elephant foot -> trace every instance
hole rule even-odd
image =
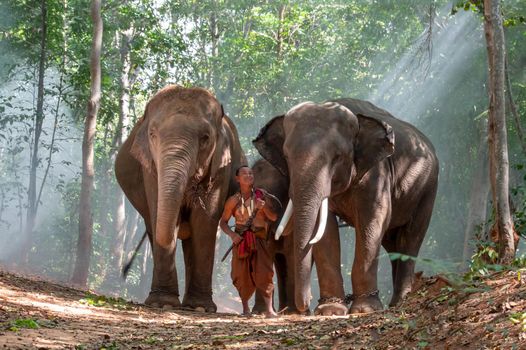
[[[181,306],[181,304],[179,300],[179,296],[177,294],[161,291],[151,291],[144,303],[147,305],[158,308],[163,308],[168,309],[173,308],[177,308]]]
[[[404,301],[408,295],[411,291],[411,289],[408,289],[400,293],[395,293],[392,298],[389,304],[389,307],[395,307],[402,303],[403,299]]]
[[[311,313],[309,309],[308,309],[303,312],[298,311],[295,306],[286,306],[278,311],[278,314],[281,315],[296,315],[309,316]]]
[[[217,311],[217,307],[211,298],[206,298],[206,299],[188,296],[185,296],[183,300],[182,306],[191,310],[201,312],[214,313]]]
[[[366,313],[370,313],[384,309],[378,295],[380,291],[376,290],[375,291],[357,296],[352,295],[349,299],[352,300],[352,304],[349,310],[349,314]]]
[[[343,299],[335,297],[329,298],[321,298],[318,305],[314,311],[314,315],[319,316],[343,316],[347,314],[347,307]]]

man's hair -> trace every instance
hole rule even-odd
[[[242,165],[240,166],[236,169],[235,174],[237,176],[239,176],[239,171],[243,168],[251,168],[247,165]]]

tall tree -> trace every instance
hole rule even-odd
[[[130,44],[133,30],[130,28],[119,33],[121,43],[120,48],[121,71],[120,78],[119,118],[115,135],[112,146],[112,149],[109,155],[113,165],[115,159],[116,153],[127,137],[130,121],[129,112],[130,90],[130,73],[131,69],[130,54]],[[124,194],[119,187],[116,191],[116,206],[113,221],[115,233],[110,252],[111,265],[109,273],[106,275],[109,285],[115,285],[115,280],[117,279],[123,264],[124,250],[124,245],[126,237],[126,223],[125,198]]]
[[[97,114],[100,106],[101,86],[101,50],[102,44],[103,24],[101,14],[101,0],[92,0],[91,7],[91,16],[93,24],[93,37],[90,61],[90,72],[91,78],[90,97],[87,107],[87,115],[85,120],[82,150],[82,175],[81,190],[79,210],[79,236],[77,246],[77,258],[74,272],[71,281],[83,286],[87,285],[88,274],[92,247],[93,221],[91,204],[94,178],[94,148]]]
[[[500,0],[484,0],[484,24],[488,56],[489,78],[489,114],[488,135],[490,170],[490,177],[495,217],[499,241],[499,262],[504,263],[511,263],[515,253],[512,218],[510,214],[509,195],[509,169],[506,122],[505,117],[505,42],[501,11]]]
[[[30,161],[30,167],[28,193],[28,207],[27,211],[23,245],[20,257],[23,262],[27,262],[28,256],[32,241],[32,235],[35,224],[38,206],[37,195],[37,171],[40,160],[39,153],[40,137],[42,133],[42,129],[44,118],[44,80],[46,65],[47,35],[47,0],[41,0],[41,29],[38,75],[37,98],[36,112],[33,127],[34,133]]]
[[[486,116],[479,115],[478,128],[480,140],[476,154],[476,158],[477,162],[473,172],[472,181],[469,199],[467,220],[464,237],[464,245],[462,261],[465,263],[470,259],[473,253],[473,247],[470,242],[476,238],[475,233],[485,231],[485,226],[487,214],[487,205],[489,194],[490,185],[489,181],[488,164],[487,122]]]

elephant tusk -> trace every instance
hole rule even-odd
[[[328,210],[328,198],[324,198],[321,205],[320,219],[317,231],[313,239],[308,243],[313,244],[314,244],[320,241],[323,236],[326,226],[327,222]]]
[[[281,220],[275,233],[275,240],[279,240],[292,214],[293,209],[293,205],[292,200],[289,199],[285,212]]]

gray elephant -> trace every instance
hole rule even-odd
[[[334,214],[330,213],[324,237],[317,244],[313,245],[313,260],[316,265],[320,291],[320,298],[318,306],[314,310],[314,314],[325,315],[344,315],[348,312],[344,299],[343,279],[341,274],[340,243],[337,220]],[[271,225],[269,229],[268,249],[273,258],[277,278],[279,301],[279,310],[285,310],[284,313],[298,313],[294,301],[294,270],[293,247],[293,225],[288,225],[283,234],[278,240],[274,239],[279,220]],[[255,186],[264,189],[278,198],[281,203],[288,203],[289,179],[281,173],[265,159],[259,159],[252,167],[255,179]],[[256,290],[256,301],[252,312],[263,312],[265,308],[263,300]],[[285,207],[278,211],[278,219],[281,219]],[[333,253],[326,255],[328,251]]]
[[[267,123],[253,142],[262,156],[279,169],[282,174],[290,177],[290,194],[293,207],[295,272],[295,303],[299,311],[307,309],[310,301],[310,280],[313,244],[319,240],[324,231],[325,216],[329,209],[355,228],[356,234],[355,258],[352,269],[353,302],[350,309],[351,313],[371,312],[382,308],[377,289],[377,272],[380,244],[390,253],[396,252],[412,256],[417,256],[429,224],[436,194],[439,168],[434,149],[429,139],[413,126],[394,117],[386,111],[366,101],[346,98],[319,104],[307,102],[295,106],[283,116],[276,117]],[[415,260],[392,260],[393,294],[390,305],[395,305],[410,292],[414,274]],[[316,217],[320,222],[316,230]]]
[[[180,305],[177,272],[175,266],[175,252],[177,238],[181,239],[184,253],[186,286],[182,305],[191,308],[200,307],[210,312],[215,312],[217,308],[212,299],[212,276],[217,225],[227,197],[235,191],[234,170],[246,161],[240,145],[236,128],[224,113],[221,105],[212,94],[202,88],[185,88],[178,86],[168,86],[160,91],[148,102],[143,116],[137,123],[120,149],[115,162],[116,177],[125,194],[144,219],[153,252],[153,279],[150,293],[144,303],[161,307],[168,305],[176,307]]]

